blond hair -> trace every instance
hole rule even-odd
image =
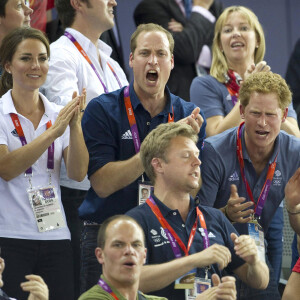
[[[257,17],[253,12],[253,11],[243,6],[230,6],[224,10],[218,19],[215,26],[215,30],[212,49],[213,55],[212,59],[212,63],[210,71],[211,76],[215,77],[218,81],[224,83],[225,79],[224,74],[226,74],[228,70],[228,65],[225,54],[221,51],[221,39],[220,41],[221,34],[224,24],[228,18],[231,13],[236,12],[240,13],[247,21],[251,27],[254,31],[257,39],[258,44],[258,48],[255,49],[254,58],[255,65],[263,59],[265,54],[265,39],[263,30],[261,25]]]
[[[151,163],[153,158],[160,158],[167,162],[167,151],[172,139],[178,136],[183,136],[189,138],[194,142],[197,143],[198,139],[198,135],[192,128],[190,125],[179,123],[167,123],[159,125],[156,129],[152,130],[146,137],[141,146],[140,153],[141,158],[143,166],[147,175],[154,185],[156,176],[153,167]]]

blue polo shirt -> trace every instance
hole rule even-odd
[[[225,206],[230,196],[230,185],[234,183],[237,187],[238,193],[240,197],[245,197],[247,201],[251,201],[248,196],[246,189],[241,176],[240,167],[236,152],[237,127],[235,127],[215,136],[206,139],[204,148],[202,154],[202,164],[201,169],[203,182],[199,195],[201,204],[211,206],[218,208]],[[242,133],[242,141],[243,155],[245,167],[245,174],[256,202],[259,197],[260,193],[265,182],[269,165],[274,161],[277,151],[278,153],[276,168],[267,199],[265,203],[259,223],[261,224],[265,233],[266,233],[272,218],[285,195],[284,192],[285,185],[300,165],[300,139],[281,131],[275,141],[274,149],[273,153],[263,171],[258,177],[256,173],[246,149],[244,137],[244,127]],[[235,226],[240,234],[247,233],[247,224],[236,224]]]
[[[88,178],[108,162],[127,160],[136,154],[135,151],[124,101],[124,88],[111,93],[104,94],[90,101],[85,111],[82,121],[83,132],[89,155]],[[88,220],[100,223],[110,216],[124,213],[137,205],[138,201],[138,183],[139,177],[136,181],[106,198],[100,198],[91,187],[88,192],[86,198],[79,209],[79,214],[82,219]],[[162,112],[152,118],[147,110],[146,111],[135,93],[132,83],[130,85],[130,96],[133,109],[135,116],[140,139],[142,142],[148,133],[160,124],[168,122],[169,113],[173,115],[172,106],[174,110],[174,120],[175,122],[190,115],[196,106],[170,93],[166,86],[165,92],[167,96],[167,104]],[[199,133],[199,141],[197,145],[200,149],[203,143],[205,136],[206,121],[205,120]],[[148,179],[144,174],[144,179]],[[201,113],[204,120],[204,115]]]
[[[145,203],[125,213],[132,217],[140,224],[144,231],[146,240],[147,256],[146,264],[161,264],[175,259],[173,251],[165,234],[159,222],[149,206]],[[207,227],[210,245],[217,244],[223,245],[228,247],[232,256],[232,260],[226,269],[229,273],[246,263],[235,254],[230,236],[231,232],[238,233],[226,218],[221,211],[209,207],[205,207],[200,205],[199,208],[203,214]],[[155,201],[163,216],[181,239],[187,246],[190,233],[195,221],[196,215],[196,202],[191,198],[190,203],[190,209],[185,224],[180,215],[178,210],[172,210],[165,205],[153,195]],[[185,300],[184,290],[174,289],[174,282],[164,289],[154,292],[150,294],[168,298],[170,300]],[[193,254],[204,250],[202,237],[200,231],[201,226],[198,221],[197,230],[192,244],[189,253]],[[209,271],[209,279],[212,273],[216,273],[221,276],[218,266],[215,263]],[[205,278],[205,269],[197,269],[197,276]],[[184,256],[183,250],[181,255]]]
[[[215,78],[209,75],[207,76],[195,77],[191,85],[190,90],[190,96],[191,102],[195,103],[203,111],[206,118],[208,118],[219,115],[225,117],[233,108],[232,98],[224,84],[220,82]],[[297,116],[292,104],[292,102],[288,108],[288,117],[292,117],[297,120]]]

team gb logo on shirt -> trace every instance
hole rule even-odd
[[[275,186],[281,186],[282,182],[282,175],[280,171],[281,170],[276,170],[274,173],[274,175],[272,184]]]

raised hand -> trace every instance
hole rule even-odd
[[[253,206],[253,203],[249,201],[245,203],[245,198],[243,197],[239,197],[237,190],[237,188],[235,185],[231,185],[231,192],[230,197],[225,208],[225,215],[229,218],[231,222],[245,223],[249,222],[251,219],[250,213],[251,214],[254,212],[253,209],[246,209]]]
[[[248,235],[242,235],[238,237],[235,233],[231,233],[231,238],[234,244],[234,249],[237,255],[241,257],[246,262],[252,265],[258,262],[259,260],[258,254],[258,250],[254,240]]]
[[[28,299],[29,300],[48,300],[49,298],[49,293],[47,285],[41,277],[37,275],[26,275],[25,277],[28,281],[21,283],[21,287],[23,291],[28,292],[30,293]]]
[[[185,118],[178,121],[180,123],[185,123],[189,125],[193,128],[196,133],[199,133],[204,120],[203,119],[200,113],[200,109],[201,108],[197,107],[192,111],[191,115]]]
[[[224,269],[231,261],[231,254],[228,248],[224,246],[216,244],[213,245],[198,253],[199,257],[199,265],[196,267],[204,267],[213,264],[217,263],[219,266],[220,270]]]
[[[252,74],[259,72],[270,72],[271,68],[265,61],[262,61],[255,65],[254,63],[249,66],[246,71],[244,75],[244,80],[245,80]]]

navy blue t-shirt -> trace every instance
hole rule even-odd
[[[123,88],[114,92],[102,95],[90,101],[85,111],[82,121],[83,132],[89,155],[88,177],[109,162],[126,160],[136,155],[124,102]],[[138,191],[138,178],[135,182],[105,198],[100,198],[91,187],[83,203],[79,209],[79,214],[82,219],[88,220],[100,223],[110,216],[124,213],[137,205]],[[172,106],[174,110],[174,120],[175,122],[190,115],[196,107],[194,104],[185,101],[169,92],[166,86],[167,103],[163,111],[156,116],[152,118],[147,110],[144,109],[133,88],[133,83],[130,86],[130,96],[133,109],[141,142],[142,142],[148,133],[162,123],[167,123],[169,114],[173,115]],[[205,137],[205,132],[206,122],[203,114],[200,112],[204,120],[204,122],[199,133],[199,141],[197,145],[199,149],[201,148]],[[145,179],[149,179],[144,175]]]
[[[167,238],[159,222],[149,206],[145,203],[125,213],[134,218],[142,227],[145,233],[147,253],[147,264],[161,264],[175,259],[173,251]],[[220,210],[203,206],[198,206],[203,214],[207,227],[210,245],[217,244],[223,245],[229,248],[232,256],[231,262],[225,270],[230,274],[237,268],[246,262],[241,259],[235,254],[230,236],[232,232],[238,234],[235,229],[230,223]],[[172,210],[165,205],[153,195],[155,201],[162,214],[169,224],[175,231],[185,245],[187,245],[190,233],[195,221],[196,215],[196,206],[194,200],[191,199],[190,209],[185,224],[180,215],[178,210]],[[174,289],[174,282],[165,288],[155,292],[151,292],[151,294],[167,298],[170,300],[185,300],[184,290]],[[204,250],[202,237],[200,231],[201,226],[198,221],[197,231],[190,249],[189,254],[193,254]],[[217,265],[212,265],[209,271],[209,279],[212,273],[217,273],[221,278],[221,273]],[[205,278],[205,269],[197,269],[197,276]],[[183,251],[181,256],[184,256]]]

